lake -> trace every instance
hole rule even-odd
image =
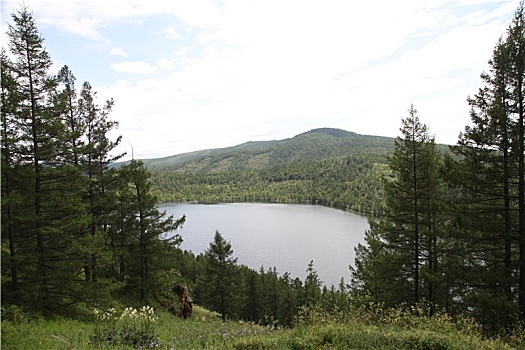
[[[314,260],[314,267],[323,283],[329,287],[333,284],[337,287],[342,276],[348,284],[350,280],[349,265],[354,263],[354,247],[364,239],[364,233],[369,227],[366,217],[345,211],[316,205],[308,205],[249,203],[217,204],[213,205],[182,203],[166,203],[159,205],[159,209],[176,218],[186,215],[186,224],[176,232],[184,238],[180,248],[199,254],[209,247],[217,230],[231,243],[234,257],[238,257],[238,262],[256,270],[263,266],[267,269],[275,266],[279,275],[289,272],[292,278],[298,277],[304,281],[309,261]]]

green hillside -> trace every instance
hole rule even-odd
[[[247,170],[260,170],[275,166],[300,162],[307,162],[359,153],[384,154],[391,153],[393,149],[393,138],[360,135],[355,133],[337,129],[323,128],[309,131],[288,139],[277,141],[267,141],[247,142],[233,147],[205,150],[181,154],[163,158],[142,160],[150,170],[171,170],[191,172],[217,172]]]
[[[394,138],[362,135],[338,129],[323,128],[309,131],[288,139],[273,141],[248,142],[234,147],[206,150],[182,154],[164,158],[143,160],[145,165],[152,171],[152,180],[154,191],[160,201],[195,201],[208,203],[221,202],[241,202],[246,201],[318,204],[346,209],[369,214],[378,214],[383,209],[380,176],[385,171],[387,156],[393,152]]]

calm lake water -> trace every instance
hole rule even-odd
[[[321,206],[255,203],[239,203],[210,205],[182,203],[166,203],[159,205],[159,209],[177,218],[186,215],[186,223],[178,232],[184,240],[180,248],[199,254],[209,247],[217,230],[232,244],[233,256],[238,258],[238,263],[257,270],[262,266],[266,269],[275,266],[280,276],[288,271],[293,278],[298,277],[304,281],[308,264],[312,260],[321,280],[326,286],[338,285],[342,276],[348,284],[350,280],[349,265],[354,263],[354,246],[363,241],[364,233],[369,227],[366,217],[341,210]]]

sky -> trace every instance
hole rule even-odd
[[[237,145],[248,141],[281,140],[320,127],[338,128],[362,134],[395,137],[400,135],[401,118],[407,117],[411,103],[417,108],[420,121],[426,124],[438,143],[455,144],[459,134],[470,122],[467,97],[476,94],[481,85],[480,74],[489,69],[488,63],[497,40],[505,34],[519,1],[458,0],[341,1],[281,0],[168,1],[164,0],[1,0],[1,43],[5,47],[8,24],[12,23],[11,14],[25,4],[33,15],[53,61],[53,73],[67,64],[77,79],[77,89],[87,80],[97,93],[97,103],[101,106],[111,97],[116,103],[108,119],[119,121],[119,127],[111,136],[122,135],[123,141],[114,152],[126,152],[138,159],[163,157],[199,150]]]

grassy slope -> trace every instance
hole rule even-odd
[[[420,317],[398,311],[381,312],[376,310],[363,312],[357,311],[349,315],[312,312],[306,317],[301,318],[302,323],[294,329],[285,329],[275,330],[248,323],[228,321],[224,322],[213,313],[196,307],[191,318],[183,320],[163,312],[158,313],[157,332],[159,341],[146,348],[169,349],[412,349],[525,349],[523,333],[518,333],[508,338],[506,343],[501,340],[493,340],[483,339],[479,334],[479,329],[475,324],[468,322],[453,323],[446,315],[439,315],[432,318]],[[65,319],[24,321],[17,323],[2,321],[2,349],[135,349],[140,347],[113,346],[105,345],[95,347],[90,340],[94,330],[94,323]]]

